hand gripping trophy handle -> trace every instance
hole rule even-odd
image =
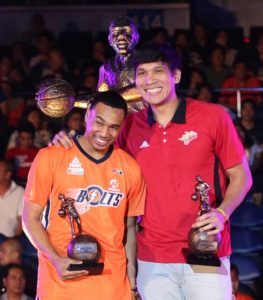
[[[190,264],[206,265],[213,266],[219,266],[222,264],[216,254],[219,245],[221,240],[220,234],[214,235],[208,235],[207,231],[202,231],[201,228],[191,228],[188,235],[189,253],[187,262]],[[207,182],[203,181],[201,177],[199,176],[196,177],[197,183],[195,186],[195,192],[192,196],[192,200],[200,200],[200,207],[199,216],[209,212],[211,209],[209,192],[211,188],[210,187]]]

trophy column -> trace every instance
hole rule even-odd
[[[69,271],[80,270],[88,270],[90,275],[98,275],[102,273],[104,267],[104,263],[98,262],[101,255],[101,247],[98,241],[93,236],[82,233],[80,218],[76,209],[74,205],[75,200],[69,197],[65,197],[63,194],[59,194],[58,199],[61,200],[61,205],[58,213],[60,217],[68,216],[70,223],[71,229],[71,233],[73,238],[68,245],[67,250],[68,255],[70,258],[82,261],[82,264],[70,264],[68,268]],[[77,229],[76,231],[75,224],[77,224]]]
[[[199,265],[218,266],[222,265],[220,261],[216,254],[219,245],[221,240],[221,234],[212,235],[208,235],[207,231],[203,231],[199,228],[193,228],[189,231],[188,240],[190,254],[188,255],[187,262],[189,264]],[[192,196],[192,200],[196,201],[199,197],[200,203],[200,208],[199,215],[207,213],[211,211],[209,194],[210,186],[206,182],[202,180],[200,176],[196,176],[197,183],[195,186],[195,192]]]

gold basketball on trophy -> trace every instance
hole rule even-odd
[[[56,118],[63,117],[73,108],[75,100],[75,93],[73,89],[70,84],[65,81],[61,79],[50,79],[46,80],[40,84],[39,89],[37,93],[35,98],[37,102],[38,107],[40,108],[42,112],[51,117]]]

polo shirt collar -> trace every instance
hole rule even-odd
[[[180,101],[179,105],[173,116],[171,120],[172,123],[183,124],[186,122],[186,102],[184,98],[181,98]],[[152,110],[150,106],[149,105],[147,112],[147,113],[148,124],[151,126],[156,122],[154,118]]]

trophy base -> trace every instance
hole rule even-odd
[[[71,264],[68,266],[68,270],[70,271],[74,271],[85,270],[89,271],[88,275],[100,275],[102,272],[104,268],[104,263],[100,263],[94,262],[83,261],[83,263],[81,264]]]
[[[215,255],[203,256],[191,253],[188,257],[187,259],[187,263],[190,264],[195,265],[199,265],[212,266],[219,267],[221,266],[221,262],[219,258]]]

